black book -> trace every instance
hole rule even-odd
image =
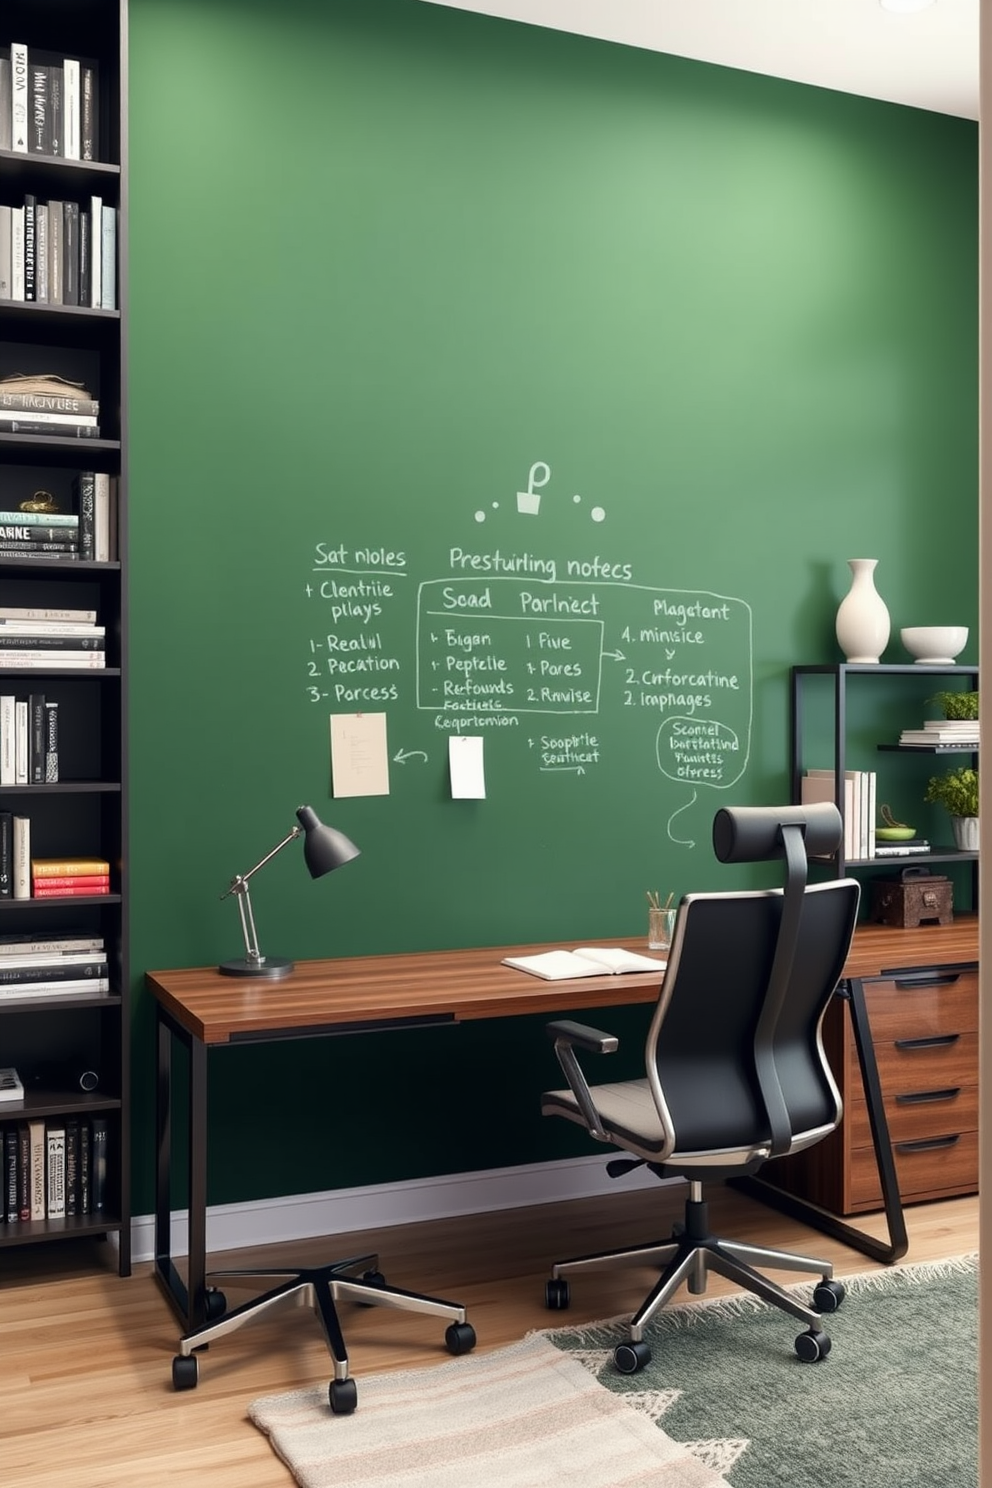
[[[79,229],[80,211],[78,203],[66,200],[63,204],[63,286],[62,303],[68,305],[80,305],[79,291]]]
[[[91,1138],[92,1144],[90,1168],[91,1186],[91,1212],[98,1214],[106,1209],[108,1177],[108,1145],[109,1139],[106,1116],[93,1116],[91,1126]]]
[[[34,153],[51,154],[51,123],[49,117],[49,80],[50,68],[45,64],[30,63],[29,150]]]
[[[0,523],[0,542],[50,543],[55,542],[62,544],[75,542],[78,534],[72,528],[63,526],[53,527],[36,523],[24,524],[12,522]],[[0,417],[0,430],[5,426]],[[58,426],[54,426],[53,433],[57,431]]]
[[[28,765],[28,779],[31,784],[45,784],[45,698],[43,694],[29,694],[28,707],[29,746]]]
[[[45,706],[46,722],[45,763],[45,782],[50,784],[59,782],[59,704],[46,698]]]
[[[18,1216],[21,1221],[29,1221],[31,1217],[31,1146],[30,1131],[26,1120],[17,1124],[18,1163],[17,1167],[18,1199]]]
[[[0,811],[0,898],[10,900],[13,896],[13,813],[7,810]]]
[[[50,128],[50,154],[57,156],[64,155],[63,121],[64,93],[64,75],[62,66],[52,65],[49,70],[48,89],[48,112]]]
[[[80,73],[80,158],[85,161],[94,161],[99,159],[98,119],[98,71],[96,65],[81,65]]]
[[[79,262],[78,303],[82,306],[89,306],[91,302],[91,284],[92,252],[91,237],[92,223],[90,211],[80,210],[79,217]]]
[[[6,967],[0,957],[0,986],[9,987],[23,986],[27,995],[32,984],[70,980],[70,981],[105,978],[109,976],[109,963],[94,956],[94,960],[83,963],[73,961],[65,962],[38,963],[30,966]]]
[[[68,557],[79,558],[78,543],[71,542],[57,543],[37,543],[0,540],[0,552],[6,556],[19,556],[30,558]]]
[[[18,1143],[16,1126],[12,1124],[4,1127],[4,1136],[5,1213],[8,1224],[18,1221]]]
[[[65,1177],[65,1211],[67,1216],[79,1214],[80,1178],[79,1170],[80,1164],[80,1117],[70,1116],[66,1118]]]
[[[90,1123],[83,1119],[80,1123],[79,1158],[79,1214],[88,1215],[92,1210],[91,1161],[92,1143],[92,1135]]]
[[[83,559],[92,560],[95,555],[95,472],[82,471],[75,478],[73,484],[74,504],[79,517],[79,539],[80,555]]]
[[[83,651],[105,650],[105,637],[101,635],[92,636],[78,635],[25,635],[7,634],[0,628],[0,650],[18,650],[29,651],[33,650],[52,651],[58,650]]]
[[[42,435],[49,439],[72,438],[100,438],[99,426],[71,423],[54,425],[49,421],[34,418],[26,411],[24,416],[4,417],[0,422],[0,430],[5,433]]]
[[[32,194],[26,194],[24,200],[24,301],[34,301],[36,297],[37,272],[36,255],[36,197]]]

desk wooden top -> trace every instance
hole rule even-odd
[[[334,1027],[399,1025],[416,1020],[460,1021],[531,1014],[553,1017],[594,1007],[654,1002],[661,978],[651,973],[605,975],[552,983],[500,964],[505,955],[533,954],[550,948],[546,945],[509,946],[300,961],[288,977],[278,980],[228,977],[213,967],[147,972],[146,984],[173,1021],[204,1044],[215,1045],[297,1031],[301,1034],[333,1031]],[[960,915],[951,926],[923,926],[909,931],[874,925],[859,927],[844,974],[866,977],[890,969],[978,961],[978,917]],[[623,937],[589,944],[619,944],[644,953],[641,940]]]

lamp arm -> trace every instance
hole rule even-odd
[[[236,875],[228,888],[220,897],[222,901],[231,894],[242,895],[247,895],[247,882],[258,870],[266,864],[289,843],[301,835],[303,829],[298,825],[293,827],[289,834],[250,869],[246,873]]]

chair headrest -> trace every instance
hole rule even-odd
[[[720,808],[713,820],[713,846],[716,857],[724,863],[752,862],[778,859],[784,857],[783,826],[794,825],[801,828],[807,856],[833,854],[840,845],[843,829],[842,818],[835,804],[824,802],[804,806],[796,805],[757,807]]]

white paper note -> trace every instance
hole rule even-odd
[[[389,795],[389,787],[386,713],[330,715],[330,754],[334,797]]]
[[[484,799],[486,795],[484,769],[483,737],[457,735],[449,738],[449,764],[452,799]]]

